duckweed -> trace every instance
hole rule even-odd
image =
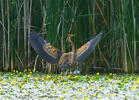
[[[38,73],[35,72],[24,70],[24,72],[19,72],[15,70],[15,71],[7,73],[0,72],[0,99],[6,99],[8,98],[9,100],[14,99],[14,100],[19,99],[25,100],[28,99],[37,99],[42,100],[40,99],[49,100],[93,100],[91,99],[99,100],[103,100],[122,99],[135,99],[139,98],[139,75],[135,74],[125,74],[119,75],[111,73],[107,74],[103,74],[97,73],[93,75],[73,75],[53,74],[44,74],[37,72]]]

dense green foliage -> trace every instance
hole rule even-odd
[[[46,40],[46,38],[55,46],[63,51],[70,51],[71,48],[66,44],[66,38],[68,33],[72,33],[76,34],[76,37],[72,39],[75,44],[76,48],[78,48],[89,40],[101,31],[105,32],[101,41],[94,51],[85,62],[80,65],[81,70],[84,72],[91,72],[100,69],[104,71],[112,70],[128,72],[135,72],[139,71],[139,16],[138,12],[139,8],[139,0],[77,0],[0,0],[0,37],[0,66],[1,70],[10,70],[17,69],[21,71],[25,69],[25,68],[36,69],[36,68],[41,71],[52,72],[57,72],[57,66],[52,66],[41,59],[36,53],[30,46],[28,39],[28,35],[32,29],[40,33]]]

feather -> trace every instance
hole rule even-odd
[[[59,50],[53,46],[47,41],[49,40],[45,40],[40,37],[36,32],[32,32],[29,37],[29,42],[30,40],[31,45],[40,56],[48,62],[52,64],[54,64],[58,63],[59,60],[62,54],[63,53],[59,51],[61,50]]]
[[[70,43],[72,47],[72,52],[62,53],[64,52],[62,52],[58,49],[51,45],[48,41],[49,40],[45,40],[40,37],[36,32],[32,32],[29,37],[29,40],[32,46],[39,55],[48,62],[52,64],[58,64],[60,66],[64,66],[68,67],[75,63],[80,62],[81,62],[89,56],[89,55],[93,50],[98,43],[101,38],[102,34],[103,33],[98,34],[94,39],[92,39],[78,49],[76,50],[75,51],[74,45],[70,38],[74,35],[69,35],[68,38],[69,45]]]
[[[103,33],[102,32],[100,33],[93,39],[92,39],[78,49],[77,48],[76,54],[77,52],[77,62],[81,62],[87,58],[90,54],[90,52],[91,54],[93,50],[98,43],[101,38],[101,37]]]

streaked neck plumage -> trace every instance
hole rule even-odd
[[[74,54],[75,51],[75,47],[71,39],[71,36],[68,36],[68,42],[72,47],[72,51]]]

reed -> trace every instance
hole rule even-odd
[[[21,71],[25,69],[31,69],[34,71],[39,70],[48,73],[57,72],[58,68],[57,66],[49,64],[37,56],[36,52],[32,49],[28,40],[28,36],[32,29],[38,32],[42,37],[46,38],[56,47],[65,52],[70,51],[71,48],[66,44],[66,38],[68,33],[73,33],[77,35],[73,40],[77,49],[101,31],[104,31],[104,34],[100,43],[96,48],[92,54],[80,66],[82,71],[87,73],[100,70],[107,71],[111,71],[120,70],[124,72],[138,72],[139,70],[138,60],[139,56],[139,22],[138,18],[139,14],[138,12],[139,8],[139,0],[127,0],[129,1],[121,0],[114,0],[116,1],[108,0],[47,0],[11,0],[13,1],[5,0],[1,0],[0,3],[0,36],[3,38],[0,38],[0,58],[1,58],[0,62],[1,66],[0,70],[7,70],[12,71],[15,69]]]

